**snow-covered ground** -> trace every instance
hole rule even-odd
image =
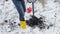
[[[39,17],[43,16],[45,18],[45,22],[44,23],[48,25],[53,24],[53,26],[48,29],[46,29],[40,30],[38,27],[34,28],[34,29],[29,26],[27,26],[26,30],[23,30],[19,27],[21,26],[16,25],[19,23],[19,15],[16,9],[16,8],[13,3],[12,0],[7,0],[9,1],[4,0],[0,0],[0,34],[60,34],[60,1],[58,0],[45,0],[44,7],[43,7],[41,2],[40,1],[36,1],[35,4],[35,8],[34,6],[35,10],[35,16],[39,18]],[[26,11],[25,14],[25,19],[28,19],[30,18],[30,15],[32,15],[32,11],[29,15]],[[31,7],[31,4],[27,3],[26,0],[25,0],[26,4],[25,2],[26,6],[26,8]],[[6,24],[5,20],[9,20],[8,21]],[[16,23],[15,25],[14,23],[15,21]],[[12,26],[11,23],[13,23],[13,24]],[[29,18],[27,18],[27,17],[28,17]]]

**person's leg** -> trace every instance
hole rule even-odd
[[[20,19],[19,17],[20,20],[20,24],[23,29],[26,29],[26,21],[24,19],[25,7],[24,1],[20,0],[13,0],[13,4],[14,3],[19,14]],[[23,27],[23,25],[24,25],[24,26]]]
[[[24,18],[25,8],[23,7],[26,7],[22,5],[21,1],[15,0],[13,0],[13,2],[15,5],[19,14],[20,19],[19,17],[20,20],[24,20]]]
[[[23,7],[24,11],[25,12],[26,12],[26,8],[24,0],[21,0],[21,3]]]

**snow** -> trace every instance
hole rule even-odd
[[[44,16],[46,22],[45,22],[47,25],[54,24],[54,26],[49,28],[49,29],[40,30],[38,27],[34,28],[34,29],[27,25],[27,26],[26,30],[23,30],[19,27],[21,26],[16,25],[21,21],[19,21],[19,15],[16,9],[16,8],[13,3],[12,0],[4,1],[6,0],[0,0],[0,29],[0,34],[59,34],[60,32],[60,6],[59,2],[53,2],[56,0],[45,0],[44,8],[41,3],[42,2],[36,1],[34,5],[35,5],[34,9],[35,7],[35,16],[38,18],[42,16]],[[10,22],[12,22],[12,23],[16,21],[18,23],[14,24],[17,26],[14,27],[14,30],[12,30],[9,28],[7,27],[13,27],[11,26],[10,26]],[[32,17],[30,15],[32,15],[32,11],[29,15],[27,12],[25,12],[25,19],[29,20],[28,19]],[[28,7],[32,7],[31,3],[27,3],[26,0],[25,0],[26,4],[25,2],[26,6],[26,10]],[[3,21],[6,20],[11,21],[7,23],[6,23]],[[3,22],[3,25],[1,25],[2,24]],[[57,1],[58,1],[59,0],[57,0]],[[10,32],[9,33],[9,31],[10,31]]]

